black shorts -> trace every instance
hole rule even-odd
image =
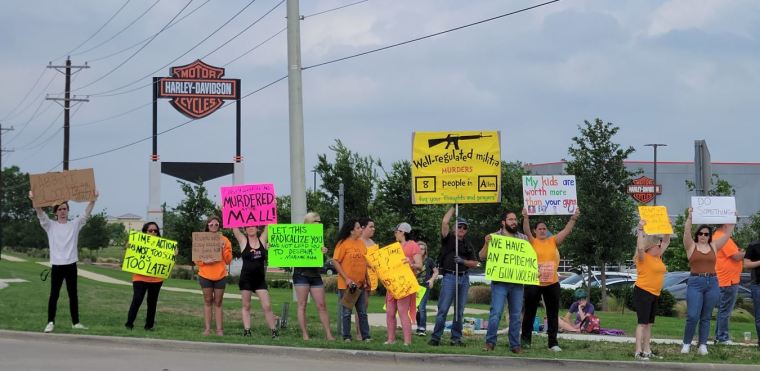
[[[314,288],[320,288],[324,287],[323,279],[318,275],[313,277],[311,276],[306,276],[300,273],[293,273],[292,280],[294,286],[300,286]]]
[[[655,314],[658,297],[649,292],[642,289],[637,286],[634,286],[633,295],[633,306],[637,314],[637,323],[643,325],[655,323]]]
[[[201,287],[202,288],[224,289],[226,286],[227,278],[225,277],[221,279],[216,281],[207,279],[200,276],[199,275],[198,280]]]
[[[261,274],[257,272],[250,273],[246,272],[241,272],[239,284],[240,291],[245,290],[254,292],[258,290],[267,290],[268,288],[265,277],[265,274]]]

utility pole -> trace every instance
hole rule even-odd
[[[71,86],[71,81],[72,69],[76,69],[75,73],[81,70],[89,67],[86,63],[82,66],[72,66],[70,58],[68,56],[65,65],[61,66],[52,65],[52,61],[46,68],[53,68],[65,75],[65,85],[64,98],[56,98],[46,97],[46,100],[50,100],[55,101],[60,104],[59,101],[63,101],[64,115],[64,132],[63,155],[63,170],[65,171],[69,169],[69,156],[70,106],[70,102],[89,102],[89,99],[72,97],[70,96]]]
[[[291,223],[301,223],[306,213],[305,165],[304,144],[303,113],[302,82],[301,76],[302,72],[300,42],[300,24],[301,18],[299,8],[299,0],[287,0],[287,33],[288,55],[288,80],[290,151],[291,205]]]
[[[666,144],[645,144],[645,146],[648,146],[653,147],[654,153],[653,172],[654,184],[655,182],[653,189],[654,196],[653,201],[653,205],[657,205],[657,186],[658,188],[657,179],[657,148],[662,146],[663,147],[668,145]]]
[[[0,125],[0,221],[2,221],[3,213],[3,209],[4,187],[2,177],[2,173],[3,169],[2,164],[2,154],[5,152],[12,152],[12,150],[3,149],[2,144],[2,135],[4,131],[11,131],[15,129],[13,127],[9,128],[3,128],[1,123]],[[0,260],[2,256],[2,249],[4,244],[3,233],[3,228],[4,224],[0,222]]]

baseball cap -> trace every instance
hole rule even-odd
[[[462,225],[469,226],[469,224],[466,219],[462,218],[457,218],[457,225]]]
[[[574,296],[576,300],[586,299],[587,295],[586,291],[582,289],[579,289],[575,291]]]
[[[410,233],[412,229],[411,225],[405,222],[402,222],[396,226],[395,230],[400,231],[407,233]]]

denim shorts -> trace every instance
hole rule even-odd
[[[321,276],[309,277],[311,276],[305,276],[299,273],[294,273],[292,277],[293,285],[296,286],[307,286],[313,288],[320,288],[324,287],[323,281]]]
[[[200,276],[199,275],[198,280],[201,287],[202,288],[224,289],[226,287],[227,279],[226,277],[216,281],[207,279]]]

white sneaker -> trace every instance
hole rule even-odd
[[[707,344],[701,344],[700,346],[699,344],[698,353],[700,355],[708,355],[708,351],[706,345]]]
[[[45,326],[44,331],[46,333],[50,333],[54,331],[54,322],[50,322]]]
[[[548,349],[555,352],[560,352],[563,350],[558,346],[556,345]]]
[[[728,340],[724,341],[715,341],[715,345],[735,345],[736,343],[731,340]]]
[[[681,351],[682,354],[688,354],[690,350],[690,344],[683,344]]]
[[[80,323],[78,323],[73,325],[72,326],[73,329],[86,330],[89,328]]]

